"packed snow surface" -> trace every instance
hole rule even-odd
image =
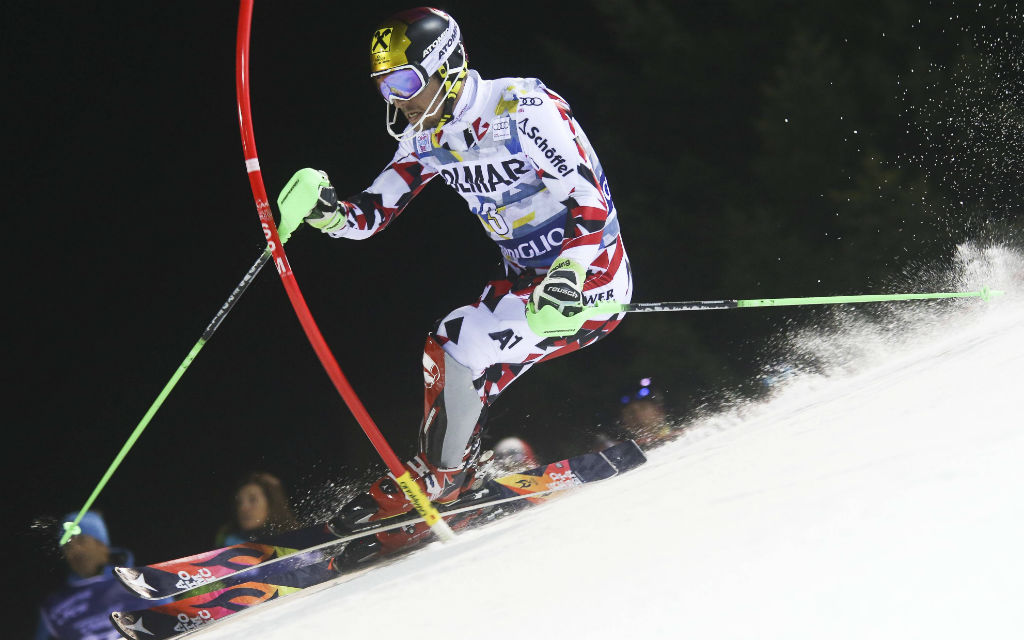
[[[1006,249],[966,252],[961,286],[1005,288],[1007,295],[997,300],[901,307],[889,322],[848,320],[793,336],[801,349],[827,355],[828,368],[788,379],[770,398],[693,422],[681,438],[650,453],[648,464],[621,477],[583,489],[443,545],[437,542],[417,554],[328,588],[297,594],[211,627],[201,635],[208,640],[290,640],[298,638],[599,638],[1020,638],[1024,632],[1024,428],[1020,398],[1024,388],[1024,289],[1019,255]]]

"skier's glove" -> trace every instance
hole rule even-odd
[[[281,215],[281,222],[278,229],[282,243],[286,242],[303,220],[325,233],[337,230],[346,224],[347,217],[344,209],[340,208],[335,191],[326,173],[310,168],[304,168],[295,173],[282,190],[278,198],[278,204]]]
[[[580,330],[584,319],[580,313],[583,309],[583,297],[582,290],[586,272],[583,266],[569,258],[559,258],[551,267],[540,284],[533,291],[526,315],[529,326],[537,334],[547,336],[564,336],[574,334]]]

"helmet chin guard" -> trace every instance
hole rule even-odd
[[[386,131],[399,142],[410,139],[424,130],[423,121],[432,116],[442,109],[442,116],[433,131],[438,132],[454,116],[454,104],[468,71],[468,67],[464,63],[461,68],[451,70],[435,93],[425,111],[415,123],[409,122],[410,127],[405,127],[400,130],[395,130],[399,109],[391,102],[386,102]],[[441,96],[445,97],[439,100]]]

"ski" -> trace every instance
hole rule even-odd
[[[404,551],[378,557],[357,567],[334,563],[329,550],[341,551],[345,544],[337,544],[317,550],[296,554],[305,556],[307,564],[290,563],[288,569],[274,572],[259,581],[249,580],[236,584],[227,585],[224,581],[207,585],[171,603],[129,612],[111,612],[110,619],[116,630],[127,640],[174,640],[206,628],[211,624],[301,591],[307,593],[352,579],[370,570],[396,561],[428,540],[424,539]],[[459,515],[448,514],[450,525],[456,531],[494,520],[506,513],[502,506],[476,505],[473,511],[465,511]],[[381,530],[363,532],[368,536]]]
[[[212,590],[166,604],[131,612],[112,612],[109,617],[116,630],[125,638],[132,640],[165,640],[189,634],[212,623],[256,606],[329,581],[339,577],[338,573],[327,568],[326,564],[316,564],[295,570],[282,572],[265,581],[251,581]]]
[[[343,551],[349,542],[419,522],[418,518],[411,516],[341,537],[332,536],[331,541],[273,558],[191,588],[193,593],[171,603],[136,611],[111,613],[110,619],[121,635],[130,640],[169,640],[190,634],[215,622],[265,603],[305,590],[347,580],[375,567],[394,561],[404,554],[397,553],[354,568],[332,562],[334,555]],[[443,515],[457,531],[492,521],[531,503],[542,501],[553,493],[612,477],[646,462],[644,454],[634,442],[628,441],[596,453],[585,454],[523,472],[492,478],[482,487],[444,509]],[[299,537],[317,535],[306,530]],[[512,496],[506,490],[523,492]]]
[[[243,582],[265,582],[268,576],[295,571],[331,558],[351,541],[406,526],[421,519],[416,513],[369,523],[353,532],[338,532],[325,523],[284,533],[261,541],[238,544],[177,559],[139,567],[117,567],[114,572],[123,585],[134,593],[146,599],[161,599],[179,595],[201,588],[205,591]],[[580,485],[609,478],[642,464],[646,459],[641,449],[632,441],[626,441],[598,452],[587,453],[526,471],[487,479],[481,487],[463,494],[457,501],[438,509],[446,520],[462,514],[507,503],[533,502],[554,493]]]

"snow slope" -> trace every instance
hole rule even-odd
[[[770,399],[697,422],[682,438],[651,453],[649,464],[616,480],[585,489],[445,545],[434,544],[422,552],[339,585],[291,597],[210,628],[203,639],[394,638],[425,634],[442,638],[533,638],[565,635],[574,638],[1024,638],[1024,421],[1019,397],[1024,389],[1024,278],[1019,255],[1003,248],[966,255],[962,286],[1006,288],[1006,298],[907,311],[883,325],[852,321],[837,330],[800,334],[800,348],[830,354],[827,374],[797,376]]]

